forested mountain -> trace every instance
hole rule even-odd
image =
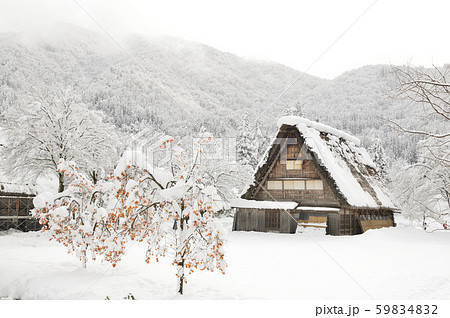
[[[271,103],[302,73],[277,63],[253,60],[222,52],[204,45],[170,37],[151,37],[129,36],[120,40],[122,48],[105,35],[71,25],[59,24],[50,32],[0,34],[0,112],[4,111],[17,103],[32,102],[40,92],[71,88],[91,107],[103,111],[108,119],[124,131],[135,132],[147,126],[174,135],[193,135],[203,127],[217,136],[235,136],[246,112],[254,119],[259,118],[259,128],[270,137],[275,133],[276,120],[288,106],[302,105],[304,116],[350,132],[361,138],[366,145],[376,136],[380,136],[389,155],[395,157],[402,156],[410,160],[414,159],[415,141],[392,130],[383,118],[391,118],[406,124],[416,124],[421,120],[414,111],[410,111],[406,102],[392,99],[388,96],[396,84],[389,66],[380,65],[367,67],[347,72],[331,81],[304,74],[278,101]]]

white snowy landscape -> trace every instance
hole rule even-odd
[[[282,10],[266,3],[255,5],[230,2],[228,6],[178,3],[175,7],[156,2],[112,1],[108,6],[101,1],[74,1],[70,7],[55,0],[46,0],[48,7],[25,1],[0,1],[0,300],[322,300],[389,301],[450,300],[450,63],[448,41],[438,35],[446,26],[448,12],[439,6],[398,1],[403,5],[349,0],[345,10],[331,0],[325,5],[289,2]],[[424,35],[416,20],[436,15],[427,25],[440,24]],[[400,34],[404,25],[411,27],[411,34]],[[412,12],[404,15],[406,5]]]
[[[309,229],[292,235],[288,234],[245,232],[231,232],[232,218],[220,219],[229,232],[228,241],[225,248],[229,267],[225,275],[218,272],[193,274],[190,278],[183,298],[192,299],[361,299],[448,299],[450,295],[450,277],[448,271],[450,256],[448,252],[449,232],[444,231],[425,233],[420,227],[411,226],[400,219],[397,228],[371,230],[363,235],[347,237],[326,236],[323,230]],[[181,299],[176,295],[174,269],[167,258],[148,264],[143,261],[145,253],[144,247],[137,243],[128,247],[125,260],[114,269],[107,263],[89,262],[87,269],[80,269],[80,263],[72,255],[66,254],[63,248],[54,242],[49,242],[47,234],[10,232],[0,235],[0,251],[2,258],[0,265],[0,296],[23,299],[106,299],[122,299],[130,293],[137,299]]]

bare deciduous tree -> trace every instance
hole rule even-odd
[[[59,179],[59,192],[64,191],[64,176],[56,170],[60,160],[76,160],[81,168],[89,174],[95,183],[98,179],[100,170],[111,165],[118,158],[117,150],[120,143],[114,126],[103,122],[101,114],[89,109],[86,105],[79,101],[76,95],[70,90],[59,90],[54,92],[35,92],[31,98],[31,102],[25,101],[18,103],[15,109],[10,109],[5,115],[5,121],[4,132],[6,136],[5,148],[2,152],[7,174],[28,181],[34,181],[40,174],[49,172],[57,175]]]
[[[442,67],[435,67],[432,69],[426,69],[409,66],[405,68],[394,68],[394,73],[397,77],[398,85],[397,97],[409,100],[414,104],[421,107],[424,117],[423,127],[404,127],[396,122],[390,121],[398,130],[408,133],[422,136],[426,139],[419,144],[426,150],[425,154],[429,160],[434,161],[438,164],[446,167],[450,167],[450,65],[446,65]],[[439,125],[431,127],[427,123],[427,119],[432,117],[438,121]]]
[[[409,100],[417,113],[423,119],[421,127],[405,127],[397,122],[389,120],[394,127],[400,131],[414,135],[423,136],[423,140],[418,143],[420,156],[418,163],[397,170],[395,179],[392,186],[393,192],[404,209],[404,214],[411,220],[423,220],[423,229],[428,229],[426,217],[443,224],[445,229],[449,221],[450,205],[450,72],[450,65],[428,69],[409,66],[405,68],[395,68],[394,73],[398,79],[397,97]]]

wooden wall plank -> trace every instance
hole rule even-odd
[[[377,229],[385,227],[390,227],[394,226],[392,219],[382,219],[378,220],[359,220],[362,232],[364,232],[370,229]]]

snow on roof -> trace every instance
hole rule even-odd
[[[296,210],[307,211],[315,211],[332,212],[339,212],[340,208],[324,207],[316,207],[304,206],[300,206],[296,208]]]
[[[344,132],[334,128],[321,123],[315,122],[305,118],[297,116],[283,116],[277,121],[277,125],[279,129],[283,124],[294,126],[301,124],[303,124],[318,131],[330,134],[354,143],[356,146],[360,146],[360,141],[359,139]]]
[[[287,210],[294,209],[298,204],[298,203],[290,201],[264,201],[248,200],[239,198],[237,199],[233,199],[230,203],[232,208],[244,208],[267,209],[283,209]]]
[[[21,184],[4,182],[0,182],[0,195],[5,193],[8,194],[21,194],[32,195],[36,195],[36,191],[35,191],[34,187],[27,184]]]
[[[360,207],[387,207],[394,208],[395,206],[384,191],[381,183],[376,175],[375,166],[373,162],[365,149],[360,146],[360,140],[346,133],[325,125],[311,121],[302,117],[292,116],[286,116],[279,118],[278,123],[279,128],[283,125],[295,126],[303,137],[310,151],[315,154],[319,164],[328,172],[330,176],[335,182],[338,189],[350,205]]]

